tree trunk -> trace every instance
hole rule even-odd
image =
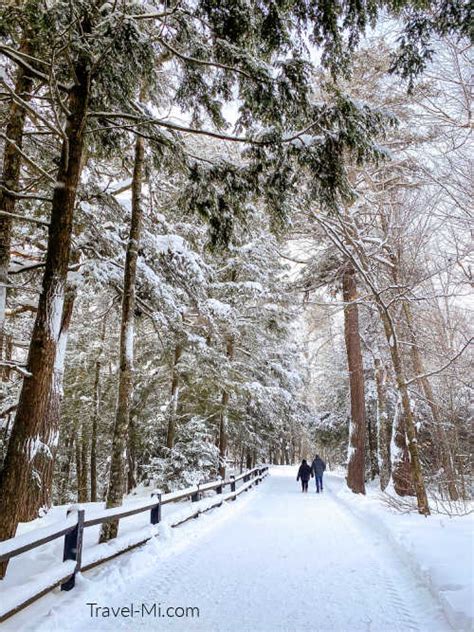
[[[80,427],[81,429],[81,435],[76,430],[75,437],[75,452],[76,472],[77,494],[77,502],[83,503],[88,501],[87,464],[88,443],[85,425],[83,422]]]
[[[75,430],[73,429],[66,438],[63,445],[64,457],[60,470],[60,478],[59,485],[60,489],[59,494],[59,504],[66,504],[68,499],[68,491],[70,475],[71,465],[73,461],[74,453]]]
[[[81,483],[78,498],[78,502],[88,502],[88,466],[89,444],[89,436],[88,429],[84,420],[81,426],[80,464],[80,479]]]
[[[129,493],[137,486],[136,473],[136,455],[137,437],[135,423],[133,415],[131,413],[130,418],[128,431],[127,450],[127,493]]]
[[[70,250],[75,199],[79,180],[90,85],[89,67],[85,61],[75,67],[76,82],[70,92],[68,103],[68,114],[56,185],[54,189],[45,268],[41,293],[30,345],[27,366],[30,375],[24,379],[5,464],[0,481],[0,541],[13,537],[30,492],[34,486],[32,460],[39,449],[49,449],[53,437],[46,420],[49,413],[49,396],[53,387],[54,369],[61,326],[61,320]],[[4,576],[7,564],[0,565],[0,577]],[[41,430],[46,428],[46,433],[40,437]],[[29,518],[35,517],[34,511]]]
[[[18,190],[21,162],[21,152],[23,141],[23,133],[27,110],[13,99],[10,108],[5,133],[8,140],[5,141],[0,193],[0,211],[13,214],[15,210],[16,199],[13,193]],[[4,328],[10,254],[12,227],[12,217],[0,215],[0,338],[2,338]],[[33,80],[28,76],[28,72],[20,66],[17,70],[14,92],[24,101],[29,101],[33,84]],[[26,38],[20,47],[20,53],[31,54],[30,46]]]
[[[225,387],[222,394],[220,421],[219,426],[219,474],[224,480],[226,471],[225,462],[227,447],[228,414],[228,408],[230,397],[229,391]],[[234,353],[234,344],[233,339],[229,337],[226,344],[226,355],[230,363],[232,361]]]
[[[390,448],[391,462],[391,475],[395,492],[400,496],[415,496],[416,492],[414,487],[409,453],[406,436],[406,426],[403,411],[398,402],[392,427],[391,450]]]
[[[83,477],[85,473],[83,465],[84,459],[84,425],[81,425],[81,436],[77,430],[74,437],[75,451],[76,478],[77,492],[77,503],[87,502],[87,478]]]
[[[376,424],[373,419],[369,416],[367,419],[367,432],[369,453],[370,471],[370,479],[373,480],[379,475],[379,469],[377,455],[377,431]]]
[[[80,445],[79,434],[76,428],[74,435],[74,441],[73,439],[74,449],[75,462],[76,474],[77,498],[77,502],[79,502],[80,495],[82,486],[81,475],[82,474],[81,469],[81,464]]]
[[[0,329],[0,379],[4,382],[8,382],[11,377],[11,368],[8,363],[12,362],[13,354],[13,347],[12,336],[7,334],[4,325],[2,330]],[[5,362],[5,366],[1,365],[2,360]],[[1,402],[3,398],[0,397]]]
[[[31,489],[24,509],[24,513],[20,520],[28,520],[41,507],[49,509],[52,503],[52,487],[55,461],[59,436],[61,406],[63,395],[64,364],[69,330],[76,294],[76,287],[72,286],[67,289],[64,302],[61,324],[53,373],[53,382],[49,400],[49,409],[44,419],[44,425],[39,436],[50,436],[49,449],[38,451],[32,461],[33,474],[37,482],[36,488]]]
[[[103,348],[105,337],[107,316],[104,314],[101,330],[100,347],[96,361],[94,371],[93,402],[93,412],[91,428],[91,441],[90,464],[90,488],[91,502],[97,502],[97,448],[98,426],[100,411],[101,385],[101,373]]]
[[[377,447],[380,477],[380,486],[382,491],[385,490],[390,481],[391,473],[391,465],[390,446],[392,429],[387,410],[386,385],[385,387],[386,373],[380,359],[375,357],[374,362],[374,368],[377,396]]]
[[[404,487],[409,488],[409,481],[404,472],[407,460],[404,451],[408,448],[410,463],[411,478],[416,494],[419,514],[430,515],[429,505],[422,473],[417,441],[415,424],[409,396],[402,356],[399,347],[396,333],[392,318],[388,309],[381,299],[379,293],[375,297],[383,325],[385,334],[388,344],[403,412],[399,419],[399,423],[394,425],[393,432],[394,438],[393,445],[400,450],[397,458],[399,465],[397,473],[397,468],[392,467],[392,474],[395,490],[400,485],[403,490],[403,479],[407,479]],[[400,252],[389,251],[393,281],[397,287],[400,283],[399,275],[400,271]],[[381,220],[384,231],[388,232],[388,225],[386,219],[382,214]]]
[[[295,435],[293,433],[291,447],[291,451],[290,460],[292,465],[294,465],[296,461],[296,454],[297,450],[296,439]]]
[[[443,425],[438,405],[436,403],[430,380],[426,377],[420,377],[417,381],[424,395],[431,412],[433,420],[434,436],[436,448],[443,468],[446,476],[446,483],[450,499],[454,501],[459,499],[460,496],[456,486],[456,473],[448,440]],[[410,349],[415,376],[421,376],[425,374],[425,370],[423,361],[420,352],[414,325],[413,317],[409,303],[405,301],[403,303],[403,309],[409,333],[411,345]]]
[[[282,449],[280,447],[279,451],[280,457],[279,461],[279,465],[285,465],[284,457],[284,453]]]
[[[359,320],[357,300],[357,287],[354,266],[348,262],[345,267],[343,275],[344,324],[345,340],[348,364],[351,402],[351,418],[349,438],[349,452],[347,476],[347,484],[354,493],[365,493],[365,457],[366,423],[364,377],[359,328]]]
[[[172,370],[171,393],[170,404],[168,414],[169,414],[167,432],[166,444],[167,448],[171,450],[173,447],[175,438],[176,420],[178,404],[179,388],[179,374],[177,368],[182,352],[182,345],[176,345],[174,353]]]
[[[219,435],[218,439],[219,455],[219,475],[223,478],[225,478],[226,467],[225,466],[225,460],[227,448],[227,438],[228,416],[228,406],[230,397],[227,389],[225,389],[222,394],[221,405],[221,411],[219,421]]]
[[[142,219],[142,187],[144,168],[144,139],[139,135],[136,141],[134,167],[132,186],[132,207],[130,231],[126,255],[124,275],[120,341],[120,363],[118,393],[118,397],[114,430],[111,463],[106,501],[106,508],[116,507],[122,504],[124,489],[124,476],[125,468],[124,455],[126,450],[131,404],[133,393],[133,352],[135,291],[138,256]],[[100,536],[100,542],[105,542],[117,536],[118,530],[118,521],[103,524]]]
[[[252,465],[252,455],[250,449],[251,448],[247,448],[246,453],[246,467],[247,469],[251,469]]]
[[[430,515],[429,505],[422,473],[421,464],[419,456],[415,425],[401,356],[395,331],[391,320],[386,309],[378,303],[380,313],[384,327],[384,330],[389,347],[398,389],[400,395],[403,414],[404,429],[408,442],[408,449],[410,457],[411,474],[417,498],[418,510],[421,515]]]

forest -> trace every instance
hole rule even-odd
[[[374,481],[400,511],[464,513],[472,494],[472,162],[472,16],[465,0],[313,0],[3,0],[0,6],[0,510],[0,541],[14,537],[19,524],[46,514],[52,506],[102,501],[115,508],[138,486],[172,491],[260,464],[292,465],[319,452],[331,468],[345,468],[348,488],[361,496]],[[118,522],[102,525],[101,543],[117,536]]]

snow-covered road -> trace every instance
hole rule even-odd
[[[262,485],[225,507],[173,531],[172,536],[163,529],[162,538],[135,554],[135,563],[123,562],[114,571],[104,568],[93,577],[82,579],[76,595],[71,591],[62,604],[60,594],[50,604],[50,614],[37,612],[35,625],[24,616],[16,622],[16,630],[143,630],[163,630],[219,632],[301,632],[305,631],[344,632],[368,631],[375,632],[404,631],[441,632],[450,629],[434,599],[397,557],[393,550],[370,525],[355,517],[335,494],[342,484],[341,478],[326,476],[325,494],[316,494],[312,483],[308,494],[302,494],[295,480],[296,468],[275,468]],[[137,614],[133,617],[91,617],[90,601],[95,601],[101,607],[133,606],[140,611],[142,602],[149,608],[155,603],[160,605],[162,617]],[[199,607],[199,617],[180,618],[163,616],[167,607]],[[151,557],[153,561],[140,575],[132,570]]]

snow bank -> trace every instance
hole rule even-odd
[[[52,586],[57,584],[73,573],[76,565],[75,561],[70,560],[62,563],[59,563],[54,567],[44,572],[29,578],[20,586],[16,586],[2,592],[0,608],[0,618],[18,605],[34,597],[43,591],[48,589]]]
[[[382,504],[380,491],[374,486],[368,485],[366,498],[354,494],[343,485],[336,497],[358,518],[367,523],[391,544],[398,555],[440,603],[449,622],[456,631],[468,631],[474,629],[474,593],[473,584],[474,538],[474,520],[472,515],[451,517],[434,515],[427,518],[416,513],[400,513],[387,507]]]

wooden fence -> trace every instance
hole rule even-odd
[[[224,501],[235,500],[238,495],[261,482],[268,474],[268,466],[260,466],[228,479],[204,483],[168,494],[152,493],[152,500],[140,506],[128,508],[122,506],[111,509],[104,509],[91,518],[87,518],[84,509],[69,510],[65,521],[18,536],[0,543],[0,562],[5,561],[64,536],[63,563],[59,567],[53,581],[33,594],[21,599],[19,603],[5,609],[0,607],[0,623],[7,619],[58,586],[65,591],[71,590],[75,585],[76,574],[81,571],[86,571],[100,564],[146,543],[153,535],[148,536],[87,564],[82,565],[83,541],[83,529],[149,511],[151,525],[157,525],[161,520],[161,510],[163,505],[189,499],[193,502],[199,501],[205,492],[216,491],[216,499],[203,508],[198,508],[170,525],[175,527],[208,511],[222,505]],[[230,487],[230,492],[223,494],[226,487]],[[237,485],[241,480],[241,486]]]

